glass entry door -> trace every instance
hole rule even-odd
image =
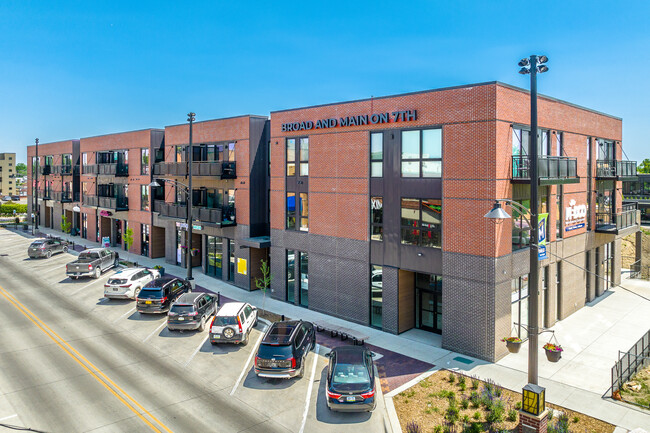
[[[442,278],[436,275],[420,274],[416,274],[416,327],[440,334],[442,333]]]

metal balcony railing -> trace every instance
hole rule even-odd
[[[84,206],[95,207],[99,206],[98,205],[98,197],[93,195],[84,195],[83,198],[82,202]]]
[[[218,161],[210,162],[203,161],[192,163],[192,176],[202,176],[217,177],[221,179],[232,179],[236,178],[236,161]],[[161,176],[188,176],[188,162],[167,162],[165,163],[156,163],[153,167],[153,174]]]
[[[577,173],[577,158],[570,157],[550,156],[538,156],[538,175],[540,180],[540,184],[554,184],[575,183],[580,182]],[[517,181],[530,182],[531,175],[530,172],[530,160],[528,156],[523,155],[521,156],[512,156],[512,180]]]
[[[236,224],[235,211],[233,205],[219,208],[195,207],[192,208],[192,220],[197,220],[202,222],[215,224],[222,227]],[[173,203],[169,203],[159,200],[154,200],[154,211],[159,213],[163,217],[177,218],[183,220],[187,220],[187,207],[183,204]]]
[[[62,192],[55,192],[54,195],[54,200],[58,201],[62,203],[72,202],[74,197],[73,193],[69,191],[66,191]]]
[[[115,211],[128,210],[128,198],[124,197],[110,197],[98,196],[98,207],[100,207],[115,210]]]
[[[71,165],[56,165],[58,166],[54,166],[54,168],[53,172],[57,174],[64,175],[69,175],[73,174],[73,166]]]
[[[637,165],[636,161],[603,160],[596,160],[596,178],[616,178],[620,180],[634,180],[637,176]]]
[[[629,180],[633,180],[637,178],[637,165],[636,161],[616,161],[616,174],[617,178],[622,179]]]
[[[98,169],[97,174],[102,175],[124,176],[128,176],[128,164],[116,163],[106,163],[104,164],[98,164]]]
[[[98,165],[96,164],[89,164],[91,165],[86,165],[82,166],[82,174],[98,174]]]
[[[605,233],[612,233],[616,234],[621,230],[638,225],[639,224],[638,207],[637,203],[624,203],[620,212],[600,212],[596,213],[596,232]]]

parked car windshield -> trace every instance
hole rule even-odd
[[[162,298],[163,292],[162,294],[162,289],[142,289],[139,294],[137,298],[144,299],[153,299]]]
[[[126,284],[128,280],[124,279],[109,279],[108,282],[109,285],[117,285]]]
[[[43,241],[35,241],[29,246],[39,246],[43,244],[45,242]]]
[[[269,359],[274,357],[279,358],[290,358],[293,354],[291,345],[284,345],[280,346],[278,345],[260,344],[258,351],[258,355],[260,358]]]
[[[370,384],[370,378],[366,367],[359,364],[337,364],[334,369],[332,376],[332,382],[338,384]]]
[[[236,317],[228,316],[216,316],[214,322],[213,326],[220,326],[237,325],[237,321]]]
[[[172,305],[170,312],[173,313],[180,314],[184,314],[193,312],[194,309],[192,305]]]

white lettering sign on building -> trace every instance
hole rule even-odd
[[[568,232],[585,227],[586,218],[587,214],[587,206],[583,204],[577,205],[575,199],[570,199],[569,206],[565,208],[565,231]]]

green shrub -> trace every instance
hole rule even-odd
[[[466,380],[465,376],[461,374],[458,379],[458,381],[459,385],[464,386],[466,384]]]
[[[460,402],[462,409],[468,409],[470,403],[468,399],[464,398],[462,398]]]
[[[517,421],[518,413],[516,410],[512,409],[511,409],[508,411],[507,420],[512,422]]]
[[[460,390],[464,392],[466,390],[466,386],[465,382],[461,382],[463,383],[459,383]]]
[[[490,424],[495,424],[503,422],[505,417],[505,406],[502,400],[498,399],[493,402],[490,408],[486,417],[486,421]]]
[[[464,415],[462,418],[463,423],[465,424],[469,424],[470,422],[470,417],[468,415]]]
[[[455,381],[456,377],[454,373],[452,372],[450,372],[448,378],[449,382],[453,384]]]
[[[419,425],[414,421],[410,421],[406,426],[406,433],[421,433],[422,431]]]
[[[555,423],[549,423],[547,430],[550,433],[569,433],[569,417],[565,414],[561,414],[557,419]]]
[[[7,203],[0,205],[0,215],[9,215],[13,216],[13,211],[16,210],[16,214],[23,214],[27,213],[27,204],[11,203]]]
[[[480,380],[478,378],[474,377],[472,377],[471,380],[471,385],[472,389],[476,390],[478,389],[480,384]]]
[[[442,433],[443,431],[443,427],[440,425],[438,425],[434,427],[434,433]]]
[[[572,419],[573,423],[577,423],[579,422],[579,418],[578,416],[574,416]]]
[[[462,432],[465,433],[482,433],[483,429],[482,424],[477,422],[473,422],[473,423],[465,425]]]
[[[480,406],[481,402],[481,396],[476,391],[472,391],[470,394],[470,395],[469,399],[473,408],[477,408]]]
[[[449,406],[446,411],[445,416],[445,417],[449,423],[453,425],[454,424],[459,420],[459,410],[455,402],[455,400],[451,401],[450,400]]]
[[[476,420],[479,420],[481,416],[480,412],[478,411],[477,411],[473,414],[473,418]]]
[[[520,410],[522,406],[522,405],[521,401],[517,401],[515,404],[515,408],[516,410]]]

